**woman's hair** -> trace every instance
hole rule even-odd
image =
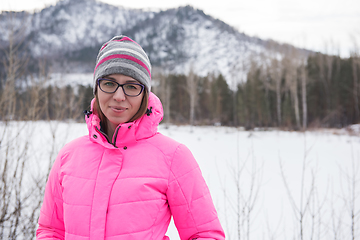
[[[128,122],[132,122],[140,118],[146,113],[148,105],[149,94],[146,87],[145,89],[144,87],[144,92],[142,100],[142,102],[138,111]],[[98,98],[98,91],[96,88],[95,93],[95,100],[93,108],[93,111],[95,111],[99,118],[104,131],[107,133],[107,119],[100,107],[99,101]]]

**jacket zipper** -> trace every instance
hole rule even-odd
[[[115,147],[116,149],[117,147],[114,142],[113,144],[110,140],[109,142],[109,138],[107,134],[102,131],[96,126],[95,125],[96,130],[105,137],[108,142],[109,143]],[[117,129],[116,133],[116,135],[118,131]]]
[[[119,129],[122,127],[120,125],[116,130],[113,136],[114,143],[111,144],[115,145],[113,146],[117,148],[116,143],[116,141]]]
[[[114,142],[110,141],[109,142],[109,138],[107,134],[102,131],[96,126],[95,125],[96,130],[106,138],[108,142],[116,148],[119,148],[116,145],[116,141],[118,132],[121,127],[121,126],[118,127],[115,132],[113,136]]]

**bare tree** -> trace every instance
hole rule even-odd
[[[5,69],[6,77],[2,84],[3,86],[2,92],[0,100],[0,111],[3,120],[10,120],[15,117],[17,100],[16,95],[16,83],[19,78],[23,75],[24,71],[24,67],[27,61],[27,57],[23,54],[21,57],[22,52],[20,48],[25,39],[25,32],[26,28],[27,14],[21,20],[20,26],[15,19],[17,13],[13,12],[9,12],[8,15],[9,21],[8,28],[3,31],[8,35],[4,38],[8,41],[3,50],[5,54],[4,55],[1,60],[3,65]]]
[[[49,119],[47,112],[48,103],[49,101],[47,93],[45,86],[47,85],[49,79],[48,72],[44,69],[46,69],[46,65],[45,61],[39,60],[39,72],[37,76],[31,75],[29,85],[25,86],[28,89],[29,95],[28,99],[23,100],[24,104],[23,109],[20,110],[28,115],[23,120],[30,120],[34,121],[38,120],[43,119],[47,116],[46,120]]]
[[[360,87],[358,73],[358,72],[360,68],[360,54],[358,45],[356,40],[354,36],[352,36],[354,45],[354,48],[350,55],[351,55],[352,59],[352,63],[353,83],[353,92],[354,104],[356,119],[359,119],[360,117],[359,95]]]
[[[317,58],[318,62],[319,70],[319,79],[322,84],[323,84],[325,96],[326,110],[328,111],[327,113],[328,115],[331,108],[331,78],[333,71],[333,65],[334,57],[330,55],[324,54],[319,54]],[[326,52],[329,52],[328,51],[327,47],[326,48]],[[325,46],[327,46],[327,44],[325,42]]]
[[[305,65],[305,60],[302,60],[299,68],[300,74],[301,87],[302,97],[302,114],[303,112],[302,127],[303,131],[306,130],[307,126],[307,87],[306,89],[307,83],[307,75]]]
[[[238,124],[238,103],[237,99],[238,89],[238,84],[240,84],[245,79],[241,79],[241,74],[244,74],[245,68],[245,64],[244,59],[242,59],[232,65],[231,71],[231,75],[232,79],[231,80],[231,88],[234,92],[233,97],[233,122],[234,126],[237,126]]]
[[[198,97],[198,88],[197,90],[198,82],[198,78],[195,74],[193,68],[193,66],[191,65],[189,73],[186,79],[187,89],[190,99],[190,125],[193,126],[194,126],[195,120],[195,110]]]
[[[338,201],[339,199],[339,194],[335,192],[334,191],[334,185],[332,182],[331,187],[330,210],[330,214],[331,214],[329,226],[327,228],[328,236],[335,240],[339,240],[344,239],[343,233],[343,229],[344,221],[343,221],[346,210],[346,206],[336,208],[335,205],[339,205]]]
[[[280,52],[281,48],[280,45],[274,42],[270,41],[268,48],[269,48],[270,52],[269,60],[264,62],[267,62],[267,67],[269,75],[271,79],[271,83],[270,86],[267,86],[269,89],[275,91],[276,95],[276,111],[278,126],[282,126],[282,110],[281,105],[282,103],[281,98],[283,89],[282,82],[284,67],[281,60],[283,56],[282,56]]]
[[[233,179],[233,183],[235,183],[236,191],[236,197],[235,201],[232,199],[228,199],[229,205],[236,216],[237,235],[237,239],[242,239],[251,240],[252,223],[256,215],[255,208],[259,200],[259,195],[262,183],[263,163],[259,167],[253,153],[251,152],[248,157],[245,161],[241,161],[238,156],[237,167],[230,166]],[[243,181],[249,182],[248,187],[242,186]],[[249,169],[249,164],[251,166]]]
[[[358,206],[360,195],[359,182],[360,184],[360,165],[358,160],[355,160],[354,152],[352,150],[352,155],[353,153],[350,169],[345,169],[340,167],[342,177],[345,181],[345,185],[346,186],[342,185],[342,191],[343,200],[347,210],[350,224],[349,224],[351,234],[350,235],[352,240],[358,239],[359,233],[359,229],[360,213],[360,209]]]
[[[4,66],[5,72],[5,78],[1,80],[2,86],[0,100],[0,115],[2,122],[0,122],[0,232],[0,239],[33,239],[35,235],[39,210],[42,200],[45,183],[45,178],[43,174],[35,175],[28,171],[31,166],[29,160],[34,153],[29,155],[34,128],[32,120],[38,120],[44,108],[41,100],[44,95],[44,85],[41,81],[41,77],[35,79],[32,75],[30,84],[26,86],[26,70],[28,57],[23,49],[25,42],[28,16],[23,13],[8,12],[9,22],[5,31],[7,40],[2,50],[5,54],[1,56],[1,62]],[[11,121],[16,119],[27,120],[31,120],[21,122]],[[25,93],[20,95],[20,90]]]
[[[319,235],[318,236],[318,240],[321,230],[321,224],[322,209],[325,203],[326,196],[322,199],[317,195],[316,180],[316,173],[315,169],[310,169],[310,183],[307,190],[306,187],[307,187],[305,181],[307,179],[306,175],[309,174],[309,161],[307,158],[308,153],[312,148],[306,149],[306,145],[305,143],[304,155],[301,172],[299,199],[297,201],[295,198],[292,191],[293,188],[290,186],[285,173],[284,166],[280,158],[280,167],[282,179],[293,211],[298,225],[298,229],[300,229],[296,233],[297,238],[301,240],[308,239],[314,239],[315,234]],[[306,223],[310,221],[310,228]]]
[[[278,126],[282,126],[282,119],[281,104],[282,84],[282,74],[283,70],[282,63],[276,58],[272,58],[271,60],[270,58],[270,63],[268,67],[267,65],[267,70],[269,74],[270,78],[271,81],[265,82],[267,88],[276,92],[276,113]]]
[[[21,151],[14,140],[20,134],[13,135],[9,128],[10,123],[8,121],[16,118],[16,81],[21,74],[22,66],[24,60],[20,56],[21,39],[23,39],[24,30],[22,27],[18,29],[15,23],[15,13],[8,13],[9,21],[8,29],[5,30],[7,35],[8,43],[4,50],[5,54],[1,60],[5,68],[6,76],[3,85],[0,101],[0,115],[3,121],[3,129],[0,138],[0,174],[1,178],[0,185],[0,193],[1,197],[0,206],[0,239],[14,239],[19,232],[19,228],[23,199],[22,191],[25,161],[24,156],[27,150]],[[15,151],[15,145],[19,150]],[[6,144],[11,141],[12,145]]]
[[[285,48],[285,52],[283,60],[283,64],[285,69],[285,81],[290,91],[293,101],[293,105],[295,113],[296,125],[299,130],[300,128],[300,114],[299,107],[298,90],[297,71],[298,65],[297,60],[298,62],[298,57],[297,50],[293,47],[289,46]]]
[[[161,68],[154,68],[153,71],[153,75],[154,81],[153,79],[154,86],[153,84],[154,91],[161,100],[164,107],[164,121],[166,124],[170,124],[171,120],[170,110],[171,98],[171,86],[169,78],[166,77]]]
[[[353,94],[354,100],[355,114],[357,119],[359,119],[360,115],[359,104],[359,92],[358,75],[357,73],[360,65],[358,62],[359,55],[354,54],[353,57],[352,65],[353,73]]]

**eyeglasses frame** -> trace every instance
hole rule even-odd
[[[125,95],[131,97],[136,97],[140,95],[144,91],[145,85],[144,85],[140,83],[128,83],[120,84],[114,80],[105,78],[98,78],[97,80],[97,84],[99,87],[99,89],[105,93],[109,93],[110,94],[114,93],[121,87]],[[101,80],[104,80],[113,82],[117,84],[118,85],[114,92],[107,92],[102,89],[101,90],[100,83]],[[141,87],[141,90],[139,94],[137,95],[128,95],[124,89],[123,85],[129,85],[127,84],[137,85]]]

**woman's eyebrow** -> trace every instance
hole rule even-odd
[[[136,80],[128,79],[130,80],[126,80],[126,83],[140,83]]]
[[[103,79],[111,80],[116,81],[116,79],[111,77],[103,77]]]

